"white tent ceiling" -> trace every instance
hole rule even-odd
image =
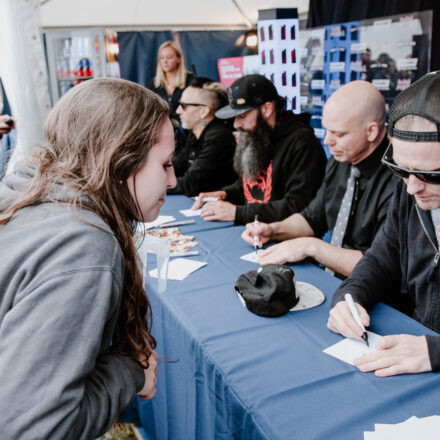
[[[43,28],[64,27],[81,27],[102,26],[117,29],[167,29],[192,28],[199,29],[244,27],[246,22],[232,0],[73,0],[42,0],[41,13],[41,23]],[[252,23],[257,23],[259,9],[282,8],[297,8],[300,15],[306,15],[309,5],[309,0],[236,0],[239,6]]]

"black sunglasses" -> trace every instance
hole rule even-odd
[[[183,110],[186,110],[186,107],[189,106],[206,106],[206,104],[198,103],[186,103],[179,101],[179,105],[181,106]]]
[[[392,149],[392,144],[390,143],[382,159],[382,163],[388,167],[393,173],[400,177],[404,178],[408,178],[412,174],[416,176],[420,180],[426,183],[435,184],[440,184],[440,170],[427,171],[421,170],[409,170],[398,165],[394,161],[392,157],[393,150]]]

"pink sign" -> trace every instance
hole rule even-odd
[[[220,83],[228,87],[237,79],[244,75],[243,66],[243,57],[232,57],[228,58],[220,58],[217,60],[219,75]]]

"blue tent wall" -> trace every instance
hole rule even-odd
[[[245,55],[247,50],[244,46],[235,47],[236,40],[242,35],[244,31],[183,31],[177,34],[184,54],[186,69],[192,72],[194,67],[198,76],[204,76],[218,81],[217,58],[230,57]],[[173,33],[169,31],[143,31],[141,32],[118,32],[118,41],[120,49],[118,60],[120,64],[122,78],[136,82],[145,86],[149,85],[155,74],[155,68],[158,48],[165,41],[173,39]]]

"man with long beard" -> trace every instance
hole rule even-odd
[[[254,74],[242,77],[235,81],[229,89],[229,104],[216,112],[216,118],[225,119],[235,117],[234,126],[239,132],[238,143],[234,157],[234,167],[240,177],[235,183],[218,191],[200,194],[193,208],[198,209],[207,197],[216,197],[218,201],[206,203],[201,212],[203,219],[210,221],[233,221],[237,224],[244,224],[255,219],[256,214],[261,221],[269,222],[281,220],[296,212],[301,211],[314,196],[322,181],[325,169],[326,160],[324,152],[309,123],[310,115],[303,114],[297,115],[285,110],[285,100],[279,96],[272,82],[261,75]]]

